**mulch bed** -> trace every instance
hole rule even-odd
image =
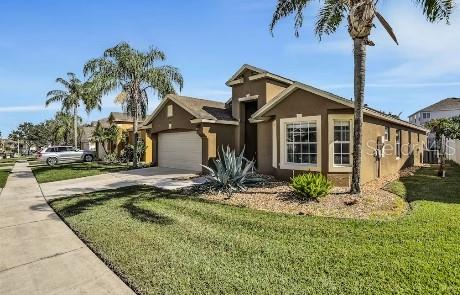
[[[304,201],[300,200],[296,194],[287,182],[277,180],[268,176],[263,176],[266,181],[261,185],[249,188],[245,191],[236,193],[229,199],[225,194],[216,192],[209,184],[201,185],[193,187],[189,193],[194,193],[205,199],[232,205],[247,207],[259,210],[282,213],[342,218],[371,219],[393,219],[401,216],[407,211],[408,207],[407,203],[399,197],[383,189],[386,184],[395,180],[402,176],[413,174],[418,168],[412,167],[392,175],[386,176],[363,185],[361,195],[353,195],[349,193],[347,188],[334,188],[329,195],[323,197],[318,200]]]

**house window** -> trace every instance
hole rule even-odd
[[[385,142],[391,141],[390,140],[390,127],[386,126],[385,127],[384,136]]]
[[[168,105],[167,110],[167,116],[168,118],[173,116],[173,105]]]
[[[425,112],[423,113],[422,114],[422,118],[425,119],[430,119],[430,113],[426,112]]]
[[[353,159],[351,157],[353,149],[353,114],[328,114],[328,172],[351,172]]]
[[[397,158],[401,158],[402,153],[401,152],[401,144],[402,132],[401,130],[397,130],[396,135],[396,154]]]
[[[317,126],[316,122],[294,122],[286,124],[286,163],[303,164],[311,164],[316,165],[318,156],[317,153],[318,152],[317,145]]]
[[[334,121],[334,165],[350,165],[351,153],[351,122],[347,120],[348,121],[344,121],[340,120],[338,121]]]

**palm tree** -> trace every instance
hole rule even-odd
[[[101,145],[106,155],[108,154],[108,152],[106,148],[106,143],[108,143],[110,148],[114,142],[116,142],[119,137],[120,132],[119,128],[115,125],[112,125],[108,127],[103,127],[99,124],[98,124],[93,134],[93,137],[95,141]]]
[[[380,22],[395,42],[398,43],[395,35],[392,29],[388,23],[376,9],[379,0],[323,0],[317,18],[315,28],[315,34],[321,39],[324,34],[328,35],[335,32],[345,18],[347,19],[348,30],[349,34],[353,41],[354,55],[354,100],[355,104],[354,117],[354,132],[353,161],[351,193],[361,193],[360,169],[361,163],[362,137],[363,107],[364,103],[366,47],[375,45],[369,38],[376,19]],[[309,0],[279,0],[272,18],[269,28],[272,33],[276,25],[281,19],[293,14],[295,15],[295,36],[299,37],[299,31],[303,24],[303,11],[306,6],[315,1]],[[415,3],[421,6],[422,10],[428,21],[433,22],[444,20],[448,23],[451,13],[453,9],[455,0],[414,0]]]
[[[112,48],[108,49],[104,52],[102,57],[90,60],[84,67],[84,72],[104,95],[116,90],[121,91],[116,100],[122,103],[124,111],[133,118],[134,146],[134,154],[137,154],[138,130],[138,119],[145,118],[148,106],[148,96],[147,92],[150,88],[161,99],[170,94],[174,94],[176,85],[181,90],[183,86],[183,78],[178,69],[168,65],[156,65],[160,62],[164,62],[166,58],[163,52],[155,48],[151,48],[146,52],[139,51],[131,47],[128,43],[122,42]],[[137,168],[138,162],[137,157],[134,157],[133,165]]]
[[[78,109],[82,102],[83,102],[88,113],[92,110],[96,108],[100,110],[101,108],[101,97],[94,87],[96,84],[89,82],[83,82],[73,73],[67,73],[68,80],[61,78],[57,78],[56,82],[61,84],[66,90],[52,90],[47,93],[46,107],[47,106],[54,102],[62,102],[62,112],[72,112],[73,114],[74,147],[78,148]]]
[[[54,139],[55,142],[59,142],[61,143],[68,144],[69,140],[69,137],[71,137],[73,126],[75,126],[75,118],[71,115],[69,113],[63,112],[57,112],[54,119],[53,129]],[[77,122],[82,120],[81,119],[81,118],[77,116]]]

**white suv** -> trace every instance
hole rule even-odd
[[[95,155],[93,151],[87,151],[76,149],[71,146],[53,146],[45,149],[38,153],[37,160],[44,162],[49,166],[53,166],[59,163],[78,162],[91,162],[95,159]]]

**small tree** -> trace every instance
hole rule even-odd
[[[120,133],[119,129],[116,125],[112,125],[108,127],[102,127],[99,123],[93,134],[93,137],[96,142],[101,144],[105,154],[109,154],[105,146],[105,142],[107,142],[110,144],[117,141],[120,135]]]
[[[426,124],[426,127],[430,129],[431,132],[435,134],[436,147],[439,152],[440,159],[440,163],[438,173],[439,176],[444,177],[446,172],[445,168],[446,150],[446,139],[460,140],[460,116],[453,118],[446,118],[436,119],[432,120]]]
[[[30,148],[32,144],[34,136],[33,137],[33,133],[34,125],[29,122],[25,122],[20,124],[16,130],[12,131],[12,132],[9,137],[11,139],[17,141],[18,139],[23,142],[27,153],[28,155],[30,152]]]

